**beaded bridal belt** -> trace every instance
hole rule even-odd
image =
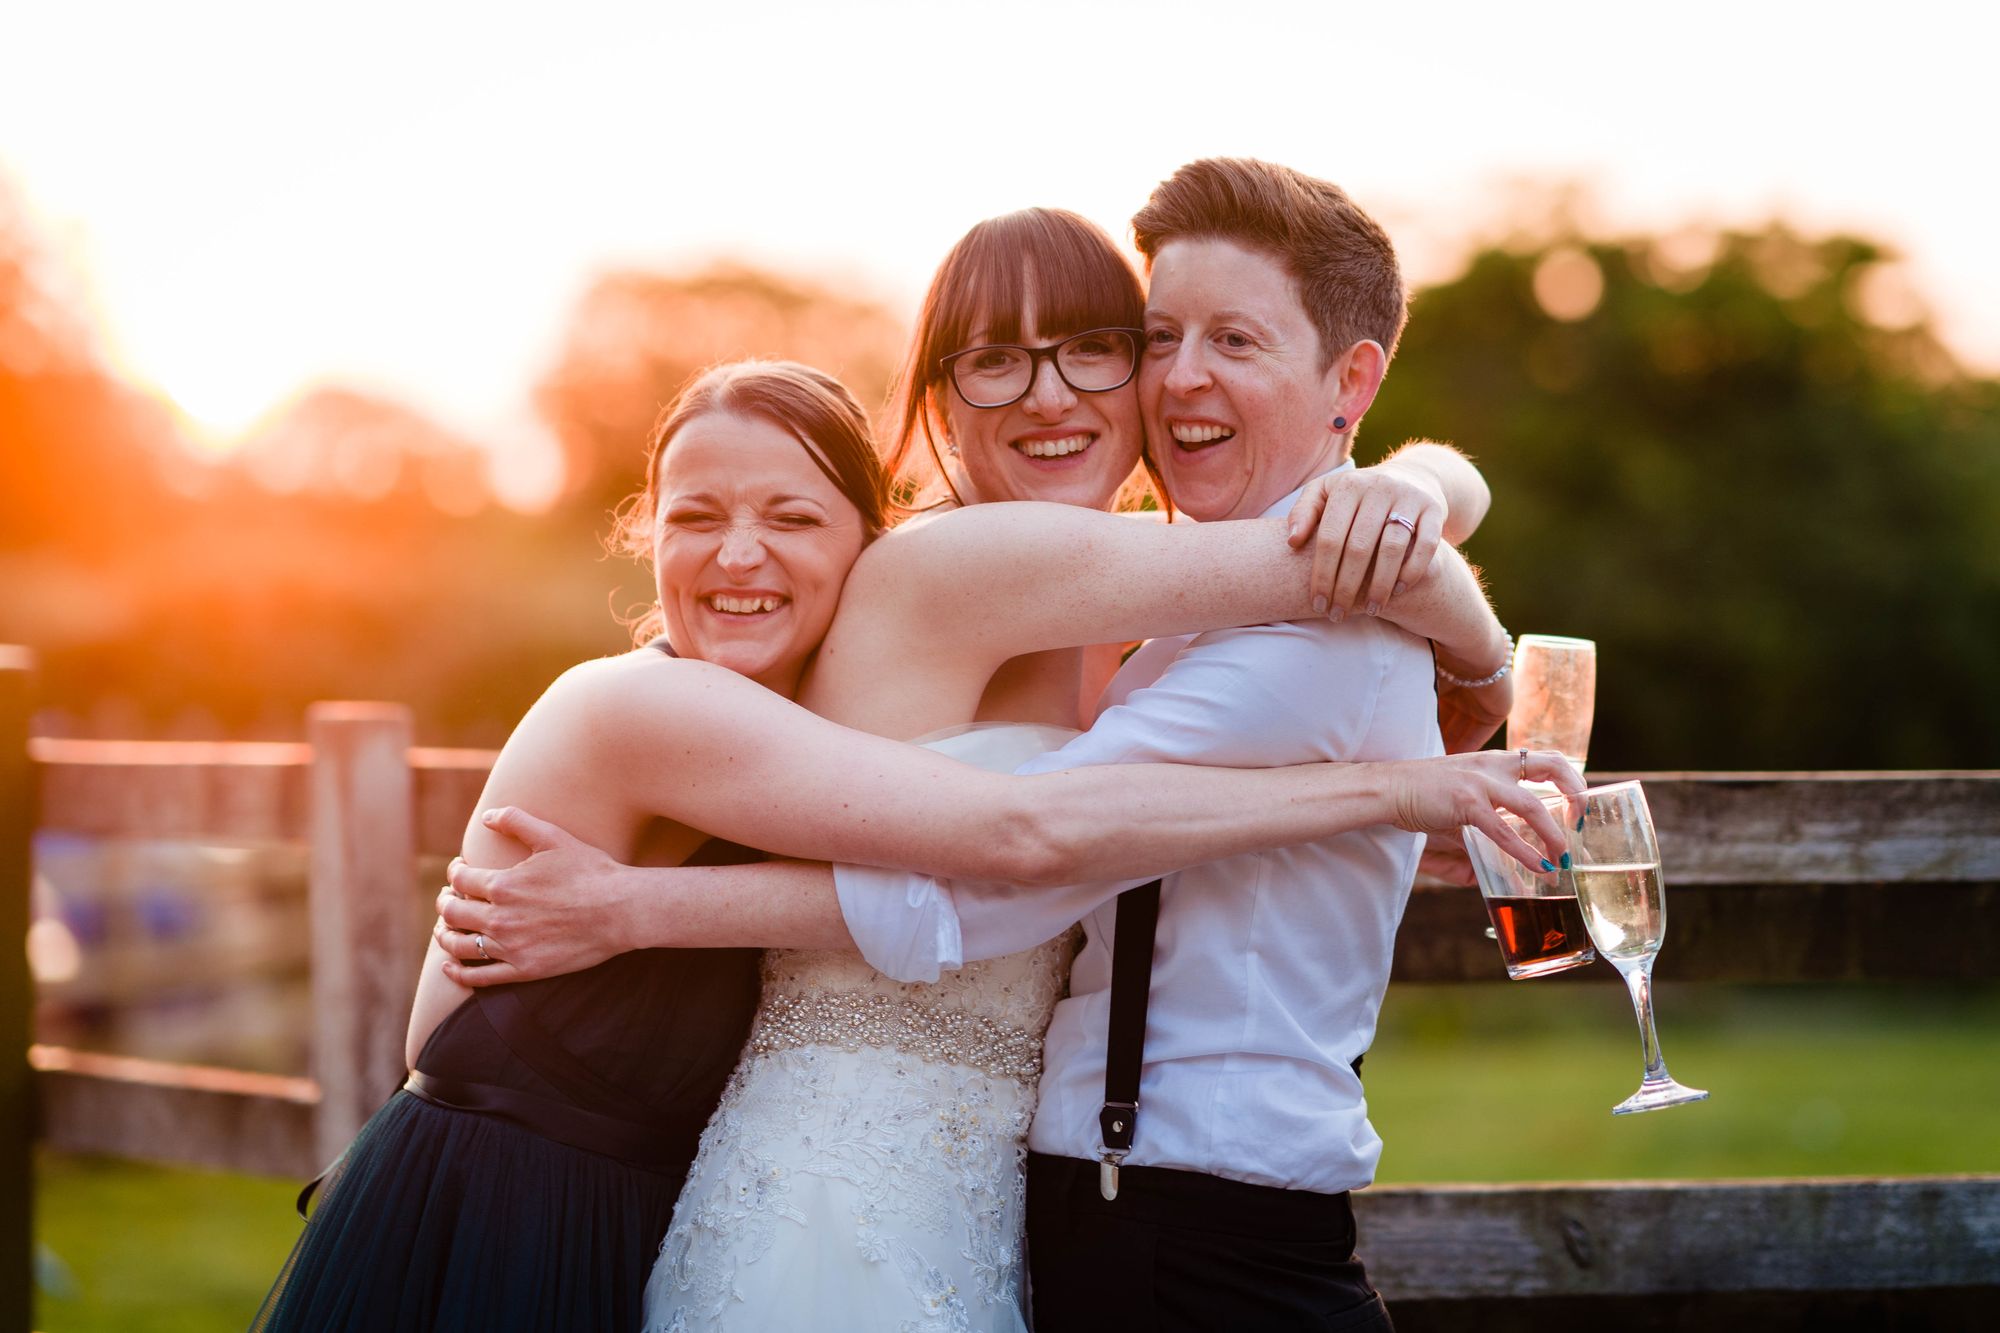
[[[1042,1038],[1031,1031],[979,1015],[899,996],[834,994],[767,994],[746,1048],[758,1054],[825,1044],[854,1052],[866,1048],[891,1048],[925,1059],[975,1068],[992,1076],[1033,1082],[1042,1070]]]

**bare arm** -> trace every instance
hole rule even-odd
[[[1432,576],[1404,593],[1381,616],[1414,634],[1434,641],[1440,664],[1461,677],[1475,679],[1489,675],[1507,658],[1507,635],[1487,600],[1475,570],[1454,550],[1446,548],[1438,557]]]
[[[801,700],[814,711],[862,730],[907,737],[971,718],[988,680],[1002,662],[1028,652],[1313,617],[1310,553],[1289,545],[1287,520],[1279,518],[1194,524],[1137,523],[1077,507],[1033,502],[975,505],[875,543],[851,575],[840,612]],[[1384,618],[1440,643],[1460,665],[1471,665],[1499,641],[1499,627],[1462,558],[1446,549],[1437,572],[1384,611]]]
[[[495,822],[535,852],[512,871],[488,871],[455,864],[438,902],[441,921],[432,950],[453,955],[443,973],[463,985],[490,985],[573,972],[630,949],[649,947],[853,948],[828,864],[787,860],[756,865],[665,869],[626,866],[554,826],[509,808]],[[1075,853],[1078,869],[1120,867],[1114,873],[1069,875],[1055,892],[1083,903],[1098,901],[1116,885],[1200,861],[1389,822],[1415,832],[1477,825],[1524,863],[1545,868],[1564,854],[1561,830],[1542,805],[1513,781],[1521,764],[1514,754],[1487,752],[1472,756],[1357,765],[1316,764],[1242,771],[1159,764],[1071,770],[1017,781],[1061,780],[1048,787],[1066,809],[1051,826],[1068,848],[1089,849],[1120,831],[1093,811],[1071,806],[1077,779],[1097,771],[1137,777],[1162,769],[1193,780],[1176,795],[1194,799],[1209,784],[1229,797],[1218,809],[1175,809],[1173,820],[1194,825],[1184,836],[1215,853],[1169,865],[1172,854],[1146,849]],[[1582,783],[1557,754],[1531,755],[1528,774],[1580,791]],[[1531,846],[1500,819],[1503,808],[1529,819],[1542,846]],[[477,931],[497,964],[485,965],[471,935]]]
[[[481,806],[532,805],[593,846],[629,857],[645,827],[658,818],[785,856],[900,866],[946,877],[1042,884],[1172,869],[1243,849],[1300,840],[1350,792],[1309,785],[1280,801],[1269,784],[1276,774],[1166,765],[1120,770],[1101,768],[1025,779],[991,773],[924,749],[842,728],[721,667],[642,652],[585,664],[565,674],[533,707],[506,744],[482,795]],[[406,1040],[412,1061],[437,1021],[464,998],[435,965],[425,967]],[[466,836],[465,855],[475,864],[502,869],[524,858],[530,849],[483,820],[474,820]]]
[[[482,810],[516,804],[541,811],[594,847],[629,859],[656,819],[789,856],[916,868],[942,875],[1039,883],[1062,877],[1119,872],[1127,858],[1111,829],[1151,839],[1149,865],[1203,860],[1203,834],[1173,812],[1182,802],[1250,809],[1263,803],[1249,794],[1229,803],[1214,781],[1231,775],[1161,767],[1123,783],[1107,772],[1074,775],[1074,780],[1019,779],[966,765],[936,752],[841,728],[722,667],[643,652],[574,667],[553,685],[515,728],[481,795]],[[466,994],[446,978],[434,952],[421,977],[405,1050],[413,1062],[438,1021]],[[475,819],[465,836],[465,857],[476,865],[505,869],[531,850],[501,827]],[[1062,807],[1079,802],[1111,821],[1104,829],[1084,828]],[[572,887],[588,896],[599,889],[587,876]]]
[[[1415,440],[1371,468],[1337,471],[1309,482],[1288,516],[1290,540],[1295,547],[1311,543],[1313,554],[1311,582],[1314,603],[1342,613],[1367,610],[1370,615],[1395,606],[1395,599],[1428,578],[1442,544],[1459,544],[1473,533],[1490,504],[1490,493],[1479,471],[1452,446]]]
[[[1470,538],[1490,508],[1491,492],[1478,468],[1462,453],[1452,445],[1414,439],[1384,459],[1377,467],[1391,467],[1418,472],[1430,478],[1440,490],[1446,509],[1442,532],[1443,541],[1456,546]]]
[[[543,697],[502,753],[486,795],[506,806],[537,801],[565,827],[610,850],[628,850],[636,830],[658,817],[782,856],[899,867],[936,875],[1039,885],[1157,873],[1389,819],[1401,792],[1373,768],[1308,764],[1257,770],[1178,763],[1098,764],[1024,777],[986,771],[934,751],[837,727],[721,667],[635,654],[601,663]],[[474,862],[501,850],[518,860],[518,843],[478,823],[467,843]],[[550,778],[518,776],[522,740]]]

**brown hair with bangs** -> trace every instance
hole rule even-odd
[[[888,466],[904,504],[912,509],[933,498],[938,479],[958,498],[938,452],[935,435],[942,415],[942,394],[949,392],[940,358],[972,345],[976,330],[982,343],[1020,343],[1023,312],[1032,304],[1040,337],[1051,338],[1104,327],[1138,327],[1143,323],[1144,293],[1133,267],[1101,228],[1066,209],[1031,208],[979,222],[959,240],[941,262],[922,303],[908,353],[890,398]]]
[[[1185,165],[1157,187],[1132,222],[1137,247],[1150,264],[1163,246],[1177,239],[1226,239],[1275,257],[1296,283],[1302,304],[1321,339],[1325,367],[1358,340],[1373,339],[1392,357],[1407,317],[1407,297],[1393,247],[1385,231],[1336,185],[1281,166],[1252,159],[1208,158]]]
[[[650,563],[658,502],[659,464],[676,435],[693,419],[712,413],[754,416],[771,422],[792,435],[815,465],[859,511],[867,541],[872,541],[888,525],[891,487],[866,414],[842,382],[812,367],[793,362],[749,359],[711,367],[692,378],[665,408],[649,436],[644,487],[620,505],[607,544],[615,552]],[[643,645],[663,630],[663,615],[657,602],[631,624],[635,644]]]

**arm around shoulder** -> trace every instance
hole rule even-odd
[[[1425,440],[1412,440],[1383,460],[1381,465],[1405,468],[1423,473],[1438,486],[1448,509],[1442,538],[1453,545],[1461,544],[1473,534],[1490,508],[1491,492],[1478,468],[1460,451],[1451,445]]]

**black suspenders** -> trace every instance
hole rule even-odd
[[[1120,894],[1116,905],[1104,1099],[1100,1112],[1100,1192],[1106,1201],[1117,1198],[1120,1166],[1130,1152],[1135,1136],[1154,948],[1162,881],[1156,880]],[[1358,1078],[1365,1053],[1350,1062]]]
[[[1104,1101],[1100,1114],[1101,1151],[1100,1190],[1106,1201],[1117,1196],[1119,1167],[1131,1148],[1136,1130],[1139,1091],[1161,881],[1157,880],[1120,894],[1116,907]]]

